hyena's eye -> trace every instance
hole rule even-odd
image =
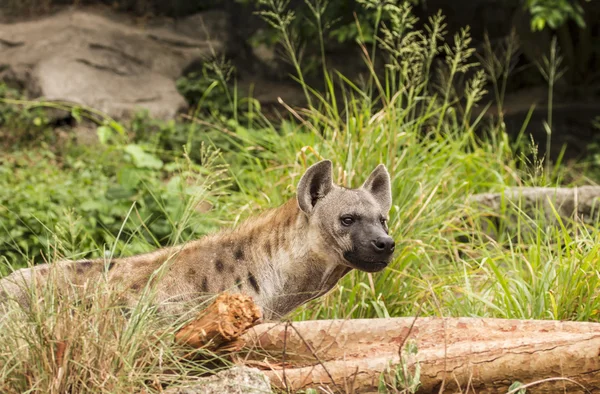
[[[342,217],[341,220],[342,225],[346,226],[350,226],[351,225],[355,222],[355,218],[352,216],[348,215]]]
[[[387,228],[387,220],[385,218],[381,218],[380,221],[383,227],[386,228]]]

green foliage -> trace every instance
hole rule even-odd
[[[270,30],[259,30],[256,35],[249,40],[252,44],[263,43],[270,45],[279,42],[284,54],[293,66],[302,86],[304,87],[304,74],[316,75],[322,68],[326,68],[326,62],[325,53],[327,49],[358,42],[374,44],[380,28],[391,20],[392,15],[386,11],[392,3],[373,0],[336,1],[318,0],[308,0],[296,3],[291,8],[289,0],[236,0],[240,2],[252,5],[267,24]],[[306,95],[310,105],[310,97]]]
[[[557,29],[568,21],[573,20],[581,28],[585,28],[584,11],[578,0],[527,0],[527,7],[531,15],[531,30],[543,30],[547,25],[552,29]]]
[[[222,114],[232,117],[237,111],[231,93],[229,85],[232,79],[234,70],[230,63],[223,61],[204,62],[200,73],[191,73],[178,79],[177,82],[177,87],[179,91],[193,107],[202,113],[214,116],[218,116]]]
[[[66,155],[59,157],[46,149],[15,151],[0,158],[0,211],[2,218],[0,236],[0,253],[10,264],[23,267],[30,259],[40,263],[42,254],[47,260],[65,254],[69,257],[81,258],[102,255],[106,249],[115,249],[117,254],[135,254],[174,242],[176,237],[186,239],[204,234],[214,228],[209,219],[191,205],[199,206],[195,196],[206,195],[205,191],[213,187],[220,188],[215,182],[222,182],[222,169],[209,174],[204,166],[213,166],[218,154],[202,151],[203,167],[185,159],[164,163],[147,147],[135,144],[127,144],[122,146],[72,148]],[[174,225],[183,219],[195,221],[178,234],[174,234]],[[121,231],[125,234],[118,242],[114,239]]]
[[[510,393],[519,394],[526,394],[527,392],[526,388],[521,388],[523,385],[524,384],[518,381],[515,381],[509,386],[508,390]]]
[[[112,206],[103,199],[103,190],[107,188],[108,180],[97,167],[76,159],[67,158],[67,163],[59,164],[53,154],[46,149],[39,152],[17,152],[2,156],[0,170],[0,210],[2,218],[0,237],[0,252],[9,262],[24,266],[27,262],[26,256],[33,258],[39,257],[42,251],[46,252],[49,258],[53,257],[50,247],[55,241],[53,236],[57,232],[66,235],[65,230],[72,229],[76,232],[75,237],[71,237],[70,242],[74,242],[79,235],[81,226],[94,227],[102,223],[116,223],[118,218],[124,217],[120,206]],[[83,204],[85,202],[96,205],[96,209],[90,207],[84,211],[92,211],[90,217],[73,220],[69,207]],[[90,249],[91,241],[84,236],[75,243]],[[67,175],[57,167],[74,169],[72,174]],[[102,245],[102,233],[98,239]]]
[[[307,44],[321,40],[320,34],[324,34],[327,41],[331,38],[338,43],[352,43],[360,39],[361,42],[374,43],[379,25],[383,21],[389,21],[390,15],[386,14],[385,9],[390,3],[368,0],[341,1],[337,0],[307,0],[298,3],[294,9],[289,9],[289,1],[274,0],[236,0],[245,4],[252,4],[261,11],[257,12],[276,30],[283,25],[293,31],[295,36],[300,37]],[[410,3],[417,4],[419,0],[414,0]],[[320,21],[316,20],[315,15]]]
[[[421,369],[420,363],[416,358],[418,351],[418,347],[415,341],[409,340],[406,344],[402,344],[402,348],[400,352],[400,359],[396,367],[390,362],[386,369],[381,373],[378,386],[378,393],[383,394],[413,394],[417,392],[421,385],[420,379]]]
[[[365,3],[387,15],[389,21],[379,29],[371,51],[386,66],[383,74],[375,72],[373,57],[365,57],[368,77],[357,82],[323,68],[324,93],[306,85],[292,32],[294,22],[277,1],[270,1],[269,17],[289,54],[310,105],[293,109],[291,117],[273,126],[252,105],[241,115],[234,90],[226,100],[232,111],[231,118],[208,102],[222,80],[183,82],[211,117],[161,123],[140,114],[128,125],[103,117],[97,130],[101,145],[93,147],[72,146],[55,153],[46,145],[18,147],[0,157],[0,253],[6,261],[19,267],[30,257],[39,263],[42,252],[50,261],[59,255],[76,258],[106,254],[126,255],[191,239],[219,227],[234,225],[249,216],[293,197],[298,179],[309,165],[325,157],[333,160],[335,182],[347,187],[357,187],[377,164],[386,163],[391,175],[394,204],[390,213],[390,232],[398,242],[392,266],[378,274],[353,271],[329,295],[295,311],[293,319],[381,317],[413,315],[436,316],[469,316],[597,321],[599,317],[600,225],[549,217],[541,210],[530,217],[518,205],[508,204],[492,214],[501,224],[493,240],[485,228],[493,224],[488,213],[468,204],[470,194],[503,190],[510,186],[558,186],[567,170],[539,156],[536,146],[508,140],[503,120],[485,116],[484,96],[490,80],[498,99],[503,97],[514,47],[507,46],[508,55],[495,57],[483,70],[474,60],[468,28],[449,39],[442,14],[436,14],[422,25],[413,16],[410,4]],[[114,326],[128,333],[124,352],[112,350],[110,367],[102,369],[121,392],[136,392],[163,372],[149,355],[164,354],[134,335],[136,326],[149,312],[144,303],[132,316],[132,323],[90,325],[87,314],[73,327],[86,327],[91,338],[101,327]],[[33,368],[38,381],[58,376],[45,365],[14,351],[22,345],[0,334],[0,377],[10,376],[18,392],[30,387],[23,378]],[[416,392],[420,381],[416,347],[408,342],[399,363],[381,378],[381,390]],[[46,358],[48,346],[40,332],[64,335],[53,322],[79,316],[77,311],[64,308],[50,318],[35,310],[21,339]],[[101,374],[91,359],[72,364],[66,388],[97,382]],[[33,103],[3,100],[5,124],[36,124],[25,108],[36,108]],[[560,73],[555,51],[543,68],[550,85]],[[184,371],[171,377],[185,376],[187,370],[170,358],[166,370]],[[91,109],[69,108],[74,118],[86,118]],[[131,361],[144,354],[143,370]],[[323,18],[323,11],[313,3],[315,19]],[[204,201],[214,208],[208,213],[201,207]],[[83,336],[72,339],[77,343],[86,343]]]
[[[392,268],[374,276],[357,272],[347,276],[329,296],[295,312],[296,319],[401,316],[420,310],[426,315],[473,315],[497,317],[595,319],[600,303],[587,273],[595,271],[599,249],[591,246],[597,231],[579,231],[578,239],[570,238],[542,218],[525,218],[514,206],[499,214],[521,217],[522,245],[506,244],[504,238],[489,245],[477,222],[458,219],[482,216],[465,206],[466,195],[518,185],[549,186],[562,177],[560,169],[538,164],[537,150],[509,140],[501,123],[472,114],[484,95],[486,80],[507,78],[504,72],[484,74],[472,58],[468,30],[461,31],[447,44],[444,18],[439,14],[431,18],[420,31],[408,3],[398,6],[387,4],[384,11],[390,15],[390,24],[381,30],[377,55],[387,62],[383,79],[373,71],[368,81],[358,84],[339,74],[325,72],[325,95],[304,86],[314,105],[297,111],[295,120],[284,120],[275,127],[258,114],[239,121],[220,115],[209,120],[195,118],[187,122],[160,122],[141,115],[125,126],[106,118],[97,128],[103,144],[100,148],[73,148],[60,155],[16,151],[3,158],[1,206],[8,219],[1,250],[11,263],[24,261],[19,252],[35,258],[43,251],[50,259],[56,253],[77,257],[101,255],[106,248],[118,254],[130,254],[201,235],[221,224],[237,223],[248,216],[293,197],[294,187],[306,166],[323,157],[333,159],[337,181],[346,186],[356,186],[377,163],[386,163],[392,175],[394,202],[390,218],[391,230],[398,242],[398,252]],[[223,173],[207,197],[214,208],[210,213],[196,213],[190,199],[206,179],[215,182],[205,165],[216,161],[228,162],[230,183],[225,182]],[[221,150],[217,158],[203,154],[202,146]],[[534,156],[534,165],[517,154],[517,149]],[[180,233],[173,230],[183,217],[188,225]],[[33,157],[18,165],[16,157]],[[286,24],[279,25],[282,34],[288,34]],[[85,110],[71,109],[83,117]],[[457,242],[467,234],[469,242]]]
[[[137,306],[125,313],[122,308],[123,293],[112,288],[103,280],[88,282],[77,291],[59,291],[52,281],[40,286],[39,293],[31,288],[23,289],[31,301],[26,308],[12,302],[3,303],[0,321],[0,393],[17,394],[29,392],[50,393],[159,393],[165,385],[177,386],[187,384],[217,368],[231,365],[227,360],[204,350],[181,346],[173,342],[173,333],[179,330],[187,319],[197,315],[206,304],[206,299],[189,308],[188,314],[180,318],[164,319],[157,315],[151,303],[155,295],[151,289],[144,288]]]
[[[23,99],[23,95],[18,91],[9,87],[0,81],[0,149],[17,144],[24,145],[43,139],[45,140],[50,139],[52,134],[48,127],[48,120],[44,111],[37,107],[18,107],[11,104],[7,104],[5,100],[19,100]]]

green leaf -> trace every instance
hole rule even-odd
[[[106,144],[112,135],[113,133],[112,129],[110,127],[103,125],[105,126],[99,126],[96,131],[98,136],[98,138],[101,144]]]
[[[169,172],[173,172],[181,168],[182,168],[181,164],[177,162],[172,162],[164,165],[163,170]]]
[[[87,200],[81,204],[80,209],[87,212],[92,211],[102,211],[102,210],[104,206],[102,202],[97,200]]]
[[[117,172],[117,179],[120,185],[126,188],[131,189],[135,189],[142,179],[141,175],[140,170],[133,167],[124,167]]]
[[[572,16],[578,26],[581,28],[585,28],[586,26],[585,20],[583,18],[581,14],[576,14]]]
[[[540,31],[544,29],[545,25],[545,21],[543,18],[539,17],[534,17],[531,21],[531,29],[534,31]]]
[[[416,355],[418,352],[418,346],[416,341],[410,340],[406,343],[406,353],[410,355]]]
[[[522,382],[516,381],[511,384],[511,385],[508,390],[509,392],[523,386]],[[515,394],[526,394],[526,388],[523,388],[516,391]]]
[[[81,113],[81,109],[78,107],[73,107],[71,110],[71,116],[78,122],[76,123],[80,123],[82,119]]]
[[[110,200],[117,200],[128,199],[134,196],[136,192],[131,189],[127,188],[120,185],[115,185],[108,188],[106,192],[106,198]]]
[[[167,189],[170,193],[175,194],[180,192],[183,185],[183,181],[181,177],[177,175],[172,177],[167,184]]]
[[[126,133],[124,127],[119,123],[115,121],[110,121],[109,124],[110,127],[122,136],[126,135]]]
[[[134,144],[130,144],[125,147],[125,152],[129,154],[133,160],[135,166],[139,168],[160,169],[162,168],[163,164],[162,160],[161,160],[154,155],[149,153],[145,152],[141,146]]]

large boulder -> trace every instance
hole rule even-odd
[[[226,44],[227,16],[219,12],[212,12],[194,15],[178,21],[154,21],[152,26],[136,26],[133,19],[100,9],[84,10],[71,9],[35,20],[13,23],[0,24],[0,80],[24,88],[30,97],[71,102],[95,108],[117,118],[127,117],[140,109],[147,109],[152,116],[165,119],[173,117],[188,105],[176,89],[175,81],[192,65],[198,64],[222,53]]]

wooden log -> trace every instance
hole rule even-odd
[[[541,218],[550,224],[557,224],[558,218],[566,225],[573,222],[597,225],[600,220],[600,186],[582,186],[584,187],[564,188],[522,187],[508,188],[499,193],[483,193],[470,196],[467,205],[475,208],[477,213],[473,216],[484,220],[482,224],[482,230],[493,238],[497,238],[500,227],[504,227],[508,233],[515,234],[517,223],[524,224],[517,219],[519,212],[528,217],[535,219]]]
[[[551,218],[555,217],[550,203],[563,219],[573,219],[578,218],[588,222],[594,222],[599,218],[600,200],[600,186],[584,186],[571,188],[527,187],[506,188],[502,193],[485,193],[473,195],[468,199],[469,202],[488,207],[497,212],[501,211],[502,204],[514,204],[530,216],[536,215],[533,209],[541,209]]]
[[[242,338],[247,344],[243,363],[264,368],[274,386],[294,392],[301,389],[325,387],[337,392],[376,392],[382,380],[390,385],[397,371],[402,379],[396,379],[395,386],[402,386],[401,382],[420,382],[419,392],[451,392],[506,393],[515,381],[525,384],[539,382],[528,388],[527,393],[582,392],[600,393],[600,324],[590,323],[547,321],[531,321],[473,318],[393,318],[322,321],[307,321],[290,324],[261,324],[250,329]],[[408,343],[416,345],[417,352],[408,352],[406,347]]]
[[[175,340],[177,343],[187,345],[196,348],[202,348],[214,351],[220,348],[225,344],[229,344],[238,339],[240,335],[247,331],[250,327],[258,323],[261,318],[261,312],[258,306],[255,305],[251,297],[240,294],[233,294],[223,293],[217,297],[213,303],[204,310],[201,313],[195,320],[185,326],[176,333]]]

